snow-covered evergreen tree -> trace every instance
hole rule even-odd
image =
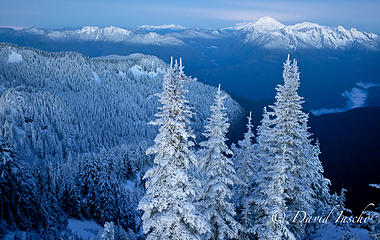
[[[300,84],[300,76],[296,59],[291,65],[289,57],[284,65],[284,71],[283,75],[284,81],[284,85],[277,88],[276,103],[272,106],[275,115],[274,122],[274,129],[278,134],[276,139],[285,144],[290,151],[290,154],[288,163],[291,167],[287,173],[293,180],[285,188],[288,195],[287,202],[288,209],[287,216],[294,216],[299,211],[305,211],[309,216],[322,209],[327,213],[332,207],[328,205],[330,196],[328,187],[331,182],[323,176],[323,168],[319,159],[320,150],[318,144],[312,144],[311,133],[308,132],[309,128],[307,124],[308,120],[308,115],[302,111],[303,98],[299,96],[297,92]],[[290,230],[299,238],[304,237],[307,226],[298,222],[294,223],[292,221],[289,225]]]
[[[258,135],[257,139],[258,149],[256,153],[259,160],[258,172],[256,172],[255,181],[256,189],[252,201],[254,205],[254,224],[252,232],[261,240],[272,239],[295,239],[294,235],[288,228],[288,221],[285,216],[287,209],[286,202],[287,196],[285,189],[286,182],[290,180],[286,174],[287,171],[290,166],[286,163],[287,153],[286,145],[282,145],[280,149],[277,145],[273,144],[275,136],[272,133],[270,113],[264,108],[263,118],[261,122],[261,126],[258,127]]]
[[[215,99],[215,103],[211,108],[211,115],[208,121],[203,134],[207,139],[199,145],[203,148],[199,151],[200,161],[200,167],[203,177],[203,194],[200,205],[211,226],[211,231],[209,237],[216,240],[236,238],[240,227],[238,223],[234,218],[236,214],[232,200],[233,188],[238,181],[232,160],[227,156],[233,154],[226,144],[227,139],[226,136],[229,126],[227,114],[223,102],[226,96],[222,94],[219,85]]]
[[[16,208],[17,199],[17,195],[15,195],[16,188],[20,181],[19,169],[15,163],[15,157],[14,153],[6,141],[5,142],[3,137],[0,140],[0,218],[6,221],[14,221],[15,213],[17,213]]]
[[[320,145],[318,139],[315,144],[309,143],[309,159],[311,163],[309,165],[310,169],[309,169],[311,176],[311,185],[314,192],[315,204],[314,208],[317,215],[321,215],[328,214],[334,206],[331,202],[332,197],[329,191],[329,187],[331,183],[329,179],[328,179],[323,176],[324,170],[320,160],[319,161],[320,149]]]
[[[36,214],[33,220],[36,228],[40,231],[42,236],[44,236],[44,239],[54,239],[58,238],[59,230],[63,228],[67,224],[67,220],[65,215],[60,207],[59,207],[54,185],[53,171],[52,166],[50,162],[35,162],[33,168],[33,176],[35,180],[36,184],[33,190],[33,199],[34,207]]]
[[[159,100],[162,105],[156,115],[157,119],[149,124],[160,126],[158,134],[154,140],[155,144],[147,150],[147,154],[155,154],[154,163],[154,167],[147,171],[144,177],[146,180],[146,194],[140,202],[138,208],[144,211],[142,216],[144,233],[146,233],[149,240],[160,239],[201,239],[201,235],[209,231],[208,224],[204,217],[197,212],[196,206],[193,201],[197,196],[197,183],[188,172],[192,165],[197,165],[197,161],[194,154],[190,148],[194,145],[194,136],[189,126],[189,118],[193,115],[184,96],[186,92],[183,88],[185,77],[183,70],[181,59],[179,64],[172,61],[163,82],[163,89],[162,93],[158,94]]]
[[[334,212],[333,210],[331,218],[336,220],[342,212],[343,213],[346,215],[348,215],[352,214],[352,211],[350,209],[346,208],[346,203],[345,205],[346,199],[346,194],[347,190],[344,188],[342,188],[339,194],[335,193],[331,195],[330,199],[330,203],[333,208],[334,206]],[[341,225],[341,222],[339,221],[335,223],[338,225]]]
[[[305,233],[305,225],[298,222],[294,223],[291,221],[298,211],[304,211],[309,215],[313,214],[316,208],[328,203],[327,199],[329,199],[328,188],[329,181],[322,176],[323,169],[318,157],[319,153],[319,146],[312,144],[311,134],[308,131],[307,121],[309,116],[301,110],[303,101],[297,92],[299,87],[299,75],[297,63],[295,60],[291,64],[289,56],[284,65],[283,78],[285,84],[277,86],[276,101],[272,107],[273,113],[264,112],[262,125],[258,130],[258,154],[260,158],[259,165],[259,172],[256,180],[258,184],[255,203],[258,213],[256,217],[257,221],[261,222],[256,228],[260,237],[260,225],[264,225],[262,215],[269,217],[273,212],[273,208],[289,217],[283,221],[286,225],[286,230],[281,232],[286,234],[287,238],[302,238]],[[263,201],[267,203],[264,198],[275,200],[272,204],[278,203],[271,207],[264,204],[262,207]],[[276,187],[270,190],[267,186],[271,186],[275,181]],[[276,195],[276,199],[272,198]]]
[[[253,177],[255,173],[255,166],[257,159],[255,158],[254,145],[252,141],[254,136],[253,132],[252,117],[252,113],[250,112],[247,118],[247,133],[245,131],[243,140],[238,141],[238,146],[232,145],[232,149],[234,153],[233,160],[237,175],[239,179],[239,183],[235,186],[235,194],[234,199],[236,203],[237,208],[240,212],[238,218],[242,226],[242,230],[239,234],[239,239],[248,239],[252,232],[251,232],[253,225],[252,210],[252,194],[254,190],[254,182]]]
[[[82,216],[81,212],[82,206],[84,202],[81,195],[80,188],[82,179],[79,178],[79,172],[81,169],[79,167],[78,161],[73,161],[71,155],[69,155],[66,162],[57,165],[57,172],[55,176],[55,180],[57,189],[56,191],[58,200],[63,211],[69,216],[77,218],[81,218]]]
[[[28,168],[28,164],[24,163],[20,157],[16,155],[13,142],[9,139],[11,129],[8,121],[1,120],[2,124],[0,126],[0,219],[11,225],[15,224],[19,228],[24,230],[29,228],[32,224],[32,219],[35,215],[35,212],[33,204],[32,189],[34,185],[34,180]]]
[[[252,141],[254,137],[251,112],[250,112],[248,118],[247,116],[248,121],[247,125],[247,132],[245,132],[243,140],[238,141],[238,146],[233,149],[234,154],[233,159],[236,171],[236,173],[239,178],[240,182],[238,191],[239,193],[238,199],[241,199],[248,195],[250,191],[250,184],[252,181],[252,177],[254,165],[253,161],[254,155],[254,146]]]
[[[271,144],[270,132],[272,128],[272,125],[271,116],[273,116],[273,112],[268,112],[267,107],[264,107],[263,109],[262,120],[261,119],[260,124],[257,128],[257,134],[255,148],[254,148],[256,155],[257,159],[256,166],[256,172],[260,173],[261,172],[261,168],[265,163],[265,156],[268,151]],[[257,179],[261,177],[258,173],[254,175],[255,183]]]

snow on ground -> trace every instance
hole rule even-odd
[[[347,230],[342,228],[342,227],[330,224],[320,228],[312,239],[317,240],[339,240],[343,239],[362,240],[372,240],[369,236],[369,232],[367,230],[359,228],[348,228]],[[346,239],[342,237],[347,236]]]
[[[8,59],[8,63],[18,63],[22,61],[23,59],[22,60],[22,55],[14,52],[13,52],[9,55]]]
[[[153,77],[157,76],[157,73],[155,72],[149,72],[145,71],[140,67],[142,66],[136,65],[134,66],[133,67],[129,69],[129,71],[133,76],[136,79],[141,79],[142,76],[150,75],[148,76]]]
[[[73,219],[73,218],[68,220],[68,229],[69,229],[79,237],[80,237],[84,240],[91,239],[95,239],[99,233],[103,231],[103,227],[96,223],[95,221],[91,220],[83,220]]]
[[[118,72],[120,77],[125,78],[127,75],[125,72],[121,71]]]
[[[102,84],[102,80],[98,75],[96,72],[92,72],[95,82],[100,86]]]

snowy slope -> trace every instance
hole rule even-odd
[[[97,151],[103,147],[114,147],[124,144],[138,143],[142,141],[152,141],[158,129],[146,123],[153,119],[158,106],[158,101],[154,95],[161,91],[162,80],[168,65],[156,57],[139,54],[134,54],[127,56],[115,56],[88,58],[78,53],[72,52],[50,53],[28,48],[24,48],[9,44],[0,43],[0,79],[2,90],[0,98],[0,118],[10,124],[12,135],[20,150],[20,154],[43,159],[52,158],[59,159],[64,158],[68,152],[84,153]],[[212,103],[216,89],[212,87],[189,78],[185,86],[189,91],[188,98],[196,113],[197,117],[192,119],[193,128],[198,135],[203,128],[203,122],[209,114],[209,107]],[[225,103],[229,109],[229,116],[232,121],[237,120],[242,109],[230,96]]]
[[[370,233],[366,230],[361,228],[357,228],[347,227],[345,228],[330,224],[328,225],[322,226],[315,234],[312,238],[314,240],[333,240],[350,239],[367,240],[371,240],[370,235]]]

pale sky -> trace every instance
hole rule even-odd
[[[285,24],[291,24],[306,21],[318,23],[323,25],[334,26],[342,25],[347,28],[355,27],[360,30],[380,33],[380,0],[374,0],[262,0],[197,0],[189,1],[167,0],[163,1],[153,0],[130,1],[124,0],[0,0],[0,26],[38,27],[43,28],[76,28],[90,25],[102,27],[111,25],[121,27],[134,27],[145,24],[151,25],[172,24],[177,24],[189,27],[217,28],[231,26],[239,22],[254,21],[263,16],[270,16]]]

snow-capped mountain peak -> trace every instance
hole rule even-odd
[[[239,30],[241,30],[249,32],[253,31],[262,33],[264,32],[268,32],[276,30],[280,30],[286,26],[284,25],[278,21],[270,17],[266,16],[259,19],[255,22],[241,23],[236,25],[234,29]]]
[[[80,32],[90,34],[91,34],[100,30],[100,28],[95,26],[86,26],[84,27],[77,32]]]
[[[266,17],[268,16],[260,18],[258,21],[256,21],[253,26],[257,30],[259,30],[263,32],[266,32],[274,30],[279,30],[285,27],[285,25],[284,25],[278,21],[270,17]]]
[[[82,39],[87,40],[105,40],[114,41],[116,42],[125,40],[132,32],[126,29],[111,26],[103,28],[96,27],[90,26],[86,26],[79,30],[73,32],[72,34],[77,35]]]
[[[73,30],[53,31],[48,32],[47,37],[56,40],[68,40],[77,39],[87,41],[94,41],[117,42],[123,42],[136,44],[161,45],[183,45],[184,43],[180,40],[172,36],[164,35],[159,34],[154,32],[140,33],[136,33],[131,31],[127,29],[111,26],[103,28],[95,27],[91,26],[87,26],[77,30]]]
[[[112,26],[108,26],[110,27],[106,27],[102,29],[104,33],[115,34],[123,34],[128,35],[132,33],[132,32],[126,29],[116,27]]]

